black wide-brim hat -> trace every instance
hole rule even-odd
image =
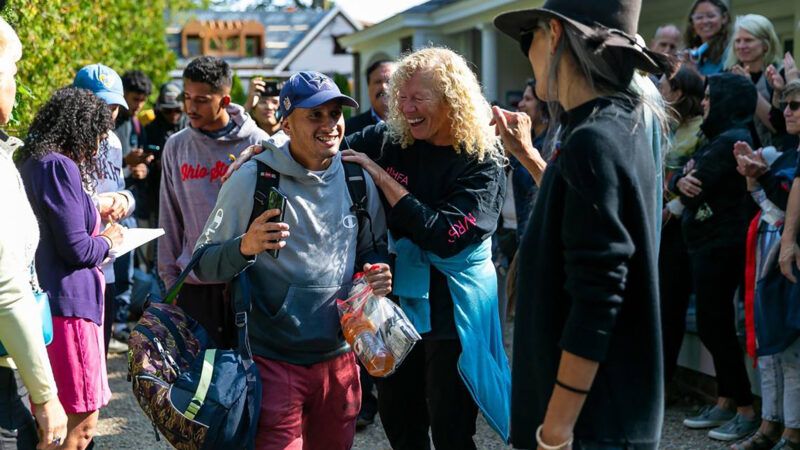
[[[494,20],[495,26],[502,32],[517,41],[524,39],[524,35],[531,32],[534,25],[540,20],[557,19],[581,33],[586,39],[606,47],[624,49],[634,58],[636,68],[652,73],[662,73],[671,71],[669,58],[662,54],[651,51],[637,41],[636,36],[641,8],[641,0],[547,0],[541,8],[512,11],[497,16]]]

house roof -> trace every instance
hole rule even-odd
[[[321,31],[336,15],[341,15],[353,26],[354,30],[359,30],[363,27],[335,5],[331,10],[308,9],[265,11],[231,11],[197,10],[182,12],[174,17],[168,31],[168,44],[179,55],[178,65],[183,66],[189,62],[180,56],[180,34],[183,26],[193,20],[204,21],[243,21],[254,20],[264,25],[265,39],[264,58],[225,58],[233,67],[263,65],[268,67],[287,66]]]
[[[456,28],[466,28],[490,24],[492,17],[498,13],[534,4],[539,4],[542,0],[430,0],[419,5],[412,7],[373,26],[340,38],[339,43],[357,53],[364,46],[369,47],[371,42],[375,42],[390,34],[413,34],[421,30],[429,30],[440,31],[449,26],[448,32],[452,33]]]
[[[450,4],[457,2],[461,0],[431,0],[412,7],[399,14],[425,14],[433,12],[441,8]]]

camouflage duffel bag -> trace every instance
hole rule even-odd
[[[261,398],[260,378],[247,341],[247,312],[249,308],[249,295],[238,296],[244,300],[234,302],[238,332],[239,349],[229,350],[216,349],[205,330],[173,303],[186,276],[196,264],[205,248],[200,248],[162,303],[150,303],[129,337],[129,379],[132,383],[133,393],[144,412],[152,422],[157,440],[159,431],[171,445],[180,450],[234,449],[253,449]],[[250,291],[245,271],[232,285]]]

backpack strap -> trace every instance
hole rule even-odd
[[[259,160],[255,160],[257,164],[257,179],[256,186],[253,198],[253,207],[249,221],[248,226],[259,216],[264,213],[267,209],[269,194],[272,187],[278,187],[280,174],[265,163]]]
[[[220,245],[218,244],[207,244],[198,248],[194,253],[190,261],[180,274],[175,283],[168,291],[162,303],[174,304],[181,288],[183,286],[184,282],[191,272],[199,263],[202,256],[208,248],[214,245]]]
[[[364,223],[368,221],[372,242],[373,250],[377,252],[377,245],[372,225],[371,218],[367,209],[367,188],[363,169],[359,164],[352,162],[342,161],[345,173],[347,187],[352,201],[351,211],[355,214],[358,220],[359,229],[363,229],[365,225]]]

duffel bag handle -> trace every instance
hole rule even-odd
[[[194,252],[190,261],[180,274],[175,283],[168,291],[166,296],[163,301],[164,303],[171,304],[175,304],[175,302],[180,290],[186,279],[194,268],[198,265],[202,256],[209,247],[220,244],[204,244]]]
[[[251,305],[251,288],[246,269],[237,276],[239,279],[238,286],[242,291],[242,295],[238,296],[234,295],[233,307],[235,314],[235,321],[238,331],[239,352],[248,368],[252,364],[253,356],[250,347],[247,326],[247,318]],[[204,253],[211,247],[218,244],[214,243],[212,244],[205,244],[197,249],[193,254],[192,258],[179,276],[175,283],[169,290],[163,302],[169,304],[174,304],[176,299],[183,284],[190,273],[199,263]]]

